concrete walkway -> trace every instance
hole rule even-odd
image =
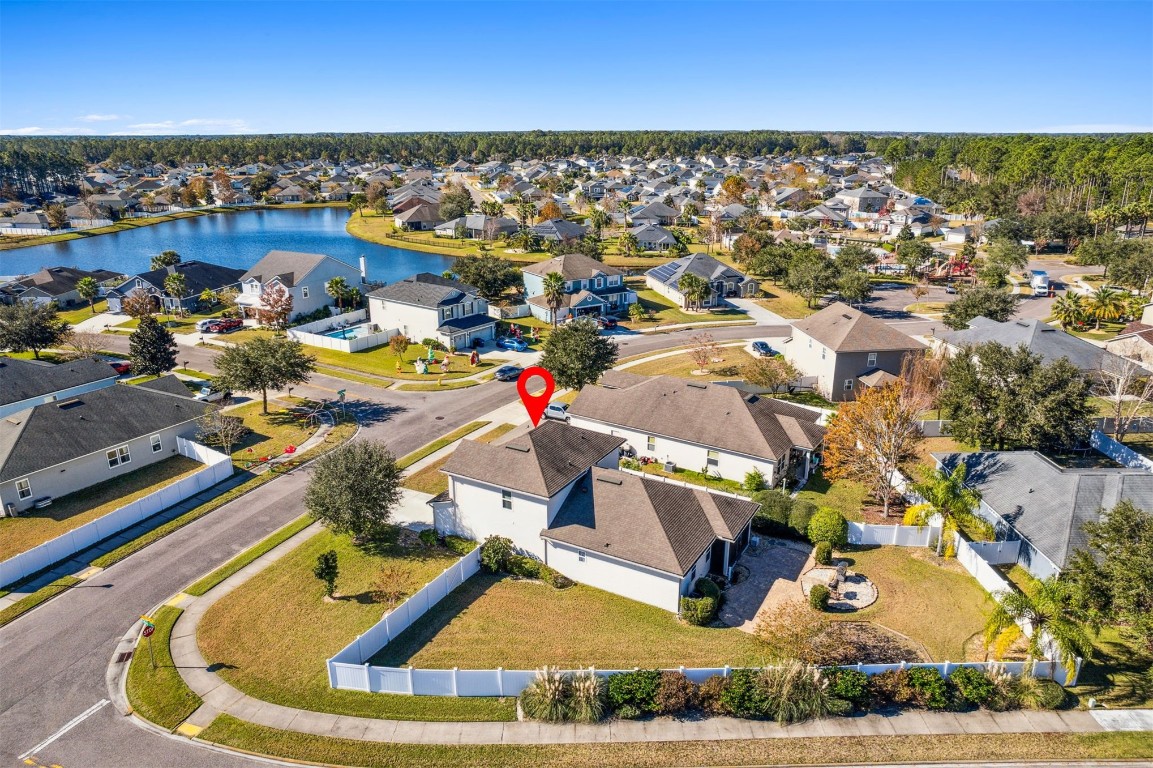
[[[790,321],[753,300],[747,299],[732,298],[726,300],[730,303],[748,314],[750,318],[754,319],[757,325],[790,325]]]

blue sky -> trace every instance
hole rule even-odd
[[[1153,2],[1135,2],[670,2],[341,2],[334,0],[199,2],[2,2],[0,6],[0,134],[195,134],[348,131],[636,129],[749,129],[963,131],[973,132],[1153,130]]]

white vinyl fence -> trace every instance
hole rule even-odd
[[[179,454],[206,464],[204,468],[157,491],[134,501],[36,547],[0,562],[0,585],[7,585],[69,558],[75,554],[107,538],[224,480],[232,474],[233,467],[229,456],[183,438],[177,438]]]
[[[324,333],[349,326],[368,322],[368,310],[361,309],[288,328],[287,333],[288,337],[310,346],[335,350],[349,353],[361,351],[387,343],[391,338],[400,332],[395,329],[385,329],[352,338],[342,338],[323,335]]]
[[[894,525],[880,525],[849,522],[848,538],[850,544],[869,546],[929,547],[935,545],[941,532],[941,527],[937,525],[916,526]]]
[[[1094,430],[1090,436],[1090,444],[1094,449],[1126,467],[1140,469],[1153,472],[1153,461],[1137,453],[1098,430]]]

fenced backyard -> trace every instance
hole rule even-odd
[[[286,332],[288,337],[309,346],[349,353],[359,352],[386,344],[391,338],[400,332],[396,329],[380,329],[368,323],[368,310],[361,309],[290,328]]]

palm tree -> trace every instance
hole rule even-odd
[[[967,469],[965,463],[959,463],[950,473],[941,468],[921,482],[912,484],[911,489],[925,499],[924,503],[915,505],[905,510],[905,525],[925,525],[937,514],[943,519],[942,532],[937,544],[937,555],[941,555],[947,538],[950,548],[945,552],[946,556],[953,556],[953,535],[962,525],[988,529],[988,524],[974,513],[980,502],[980,493],[965,485]]]
[[[187,292],[187,282],[185,277],[182,273],[174,272],[164,278],[164,286],[165,292],[175,300],[178,313],[182,308],[180,301]]]
[[[622,215],[622,226],[627,229],[629,225],[628,220],[628,214],[632,207],[632,203],[626,199],[622,199],[617,204],[617,209]]]
[[[1046,658],[1050,649],[1055,651],[1070,677],[1076,671],[1076,658],[1090,659],[1093,652],[1093,645],[1084,627],[1078,620],[1072,607],[1072,593],[1070,585],[1052,576],[1044,580],[1035,582],[1028,592],[1006,591],[998,593],[999,602],[986,623],[985,632],[986,645],[991,644],[1001,635],[1021,623],[1027,623],[1031,629],[1028,648],[1029,657],[1033,660]]]
[[[1084,321],[1087,315],[1087,308],[1083,298],[1080,294],[1067,293],[1055,301],[1052,308],[1053,315],[1061,324],[1063,330],[1071,325],[1075,326]]]
[[[1089,297],[1088,310],[1095,320],[1095,330],[1100,330],[1101,320],[1114,320],[1120,317],[1127,307],[1124,295],[1119,291],[1110,288],[1106,286],[1102,286]]]
[[[218,302],[218,297],[215,291],[210,288],[206,288],[200,293],[199,300],[202,306],[206,308],[214,305]]]
[[[684,305],[686,309],[699,308],[708,297],[711,290],[710,286],[703,278],[691,273],[686,273],[679,280],[678,287],[684,298]]]
[[[347,297],[349,290],[346,279],[338,276],[332,278],[325,283],[325,290],[328,295],[337,301],[338,309],[342,313],[343,307],[343,300]]]
[[[535,204],[528,200],[524,200],[516,204],[516,209],[518,217],[520,221],[521,227],[525,227],[532,222],[532,219],[536,216],[537,210]]]
[[[610,220],[608,214],[598,207],[593,207],[589,209],[588,219],[593,229],[599,239],[603,227],[608,224]]]
[[[545,277],[542,284],[542,292],[551,314],[554,328],[557,326],[559,309],[564,301],[565,293],[565,281],[563,275],[559,272],[549,272]]]
[[[95,299],[99,294],[99,285],[95,279],[89,276],[86,276],[78,281],[76,285],[76,290],[79,296],[90,304],[90,310],[95,315],[94,303]]]
[[[504,208],[502,204],[494,200],[483,200],[480,205],[480,209],[481,213],[488,216],[496,217],[503,216]]]
[[[624,232],[617,241],[622,255],[626,257],[630,257],[636,254],[639,248],[639,242],[636,236],[630,232]]]

